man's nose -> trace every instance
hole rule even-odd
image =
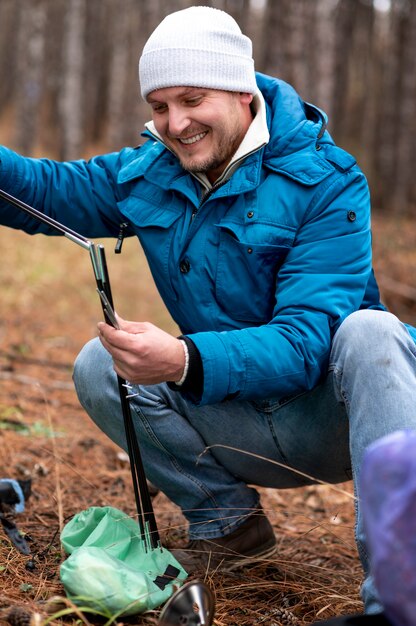
[[[176,136],[180,136],[183,131],[189,126],[190,120],[188,116],[186,111],[179,107],[170,107],[169,112],[169,134]]]

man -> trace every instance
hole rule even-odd
[[[122,447],[126,447],[115,373],[131,382],[137,394],[130,402],[148,478],[180,506],[189,523],[190,544],[175,554],[188,571],[237,567],[274,554],[276,542],[272,527],[264,515],[254,485],[282,488],[308,484],[305,474],[334,483],[354,477],[357,496],[361,459],[368,444],[397,428],[415,428],[416,330],[405,326],[383,308],[371,267],[370,198],[365,178],[352,156],[335,146],[327,131],[324,113],[301,100],[287,83],[254,72],[250,41],[227,13],[208,7],[194,7],[168,15],[149,38],[140,57],[140,88],[152,111],[143,146],[74,163],[28,160],[1,148],[0,185],[88,237],[117,236],[121,222],[128,222],[127,235],[138,235],[160,293],[183,335],[176,339],[150,323],[120,320],[121,331],[100,322],[98,338],[87,344],[76,361],[74,379],[80,401],[97,425]],[[357,499],[357,543],[366,574],[363,593],[367,613],[378,613],[382,607],[370,575],[360,507]],[[2,205],[0,215],[3,223],[32,232],[46,232],[46,228]]]

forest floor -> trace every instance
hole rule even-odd
[[[58,605],[50,600],[58,595],[70,613],[64,623],[93,624],[102,622],[97,617],[73,612],[73,607],[65,598],[59,575],[59,566],[64,558],[60,545],[59,532],[72,515],[91,506],[114,506],[134,517],[135,508],[128,463],[125,456],[93,425],[79,405],[71,381],[72,364],[77,353],[85,342],[96,334],[96,323],[101,316],[88,254],[67,240],[29,236],[3,228],[0,232],[2,298],[0,306],[0,478],[32,479],[32,493],[22,514],[11,515],[30,546],[32,556],[24,556],[13,546],[0,527],[0,624],[10,624],[10,608],[20,607],[32,615],[32,623],[63,623],[57,616]],[[353,538],[354,512],[351,484],[336,485],[320,485],[285,491],[261,489],[262,502],[275,528],[278,544],[278,557],[264,564],[232,574],[207,577],[206,581],[216,592],[216,626],[305,624],[334,615],[361,612],[359,589],[361,574]],[[416,267],[416,222],[376,214],[373,221],[376,274],[381,278],[383,298],[391,310],[410,323],[416,320],[413,277]],[[153,321],[172,333],[177,331],[160,301],[137,243],[128,240],[120,257],[112,255],[112,242],[105,242],[116,307],[124,318]],[[185,541],[186,523],[180,511],[159,492],[153,502],[160,532],[171,547]],[[147,615],[125,619],[124,624],[157,624],[157,611]]]

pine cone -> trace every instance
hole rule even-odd
[[[5,617],[11,626],[30,626],[31,618],[32,615],[31,612],[24,608],[17,606],[13,606]]]
[[[275,622],[272,623],[271,626],[278,626],[282,625],[287,626],[297,626],[298,620],[294,614],[290,611],[286,609],[276,609],[273,613],[273,617],[279,619],[279,623]]]
[[[27,609],[19,606],[15,606],[10,609],[6,616],[6,620],[9,622],[10,626],[40,626],[42,623],[42,616],[38,613],[32,613]]]

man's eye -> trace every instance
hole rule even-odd
[[[202,97],[195,97],[187,100],[186,99],[186,104],[189,106],[197,106],[202,101]]]
[[[165,105],[154,105],[152,108],[154,112],[158,113],[162,113],[166,111],[167,110],[167,106]]]

